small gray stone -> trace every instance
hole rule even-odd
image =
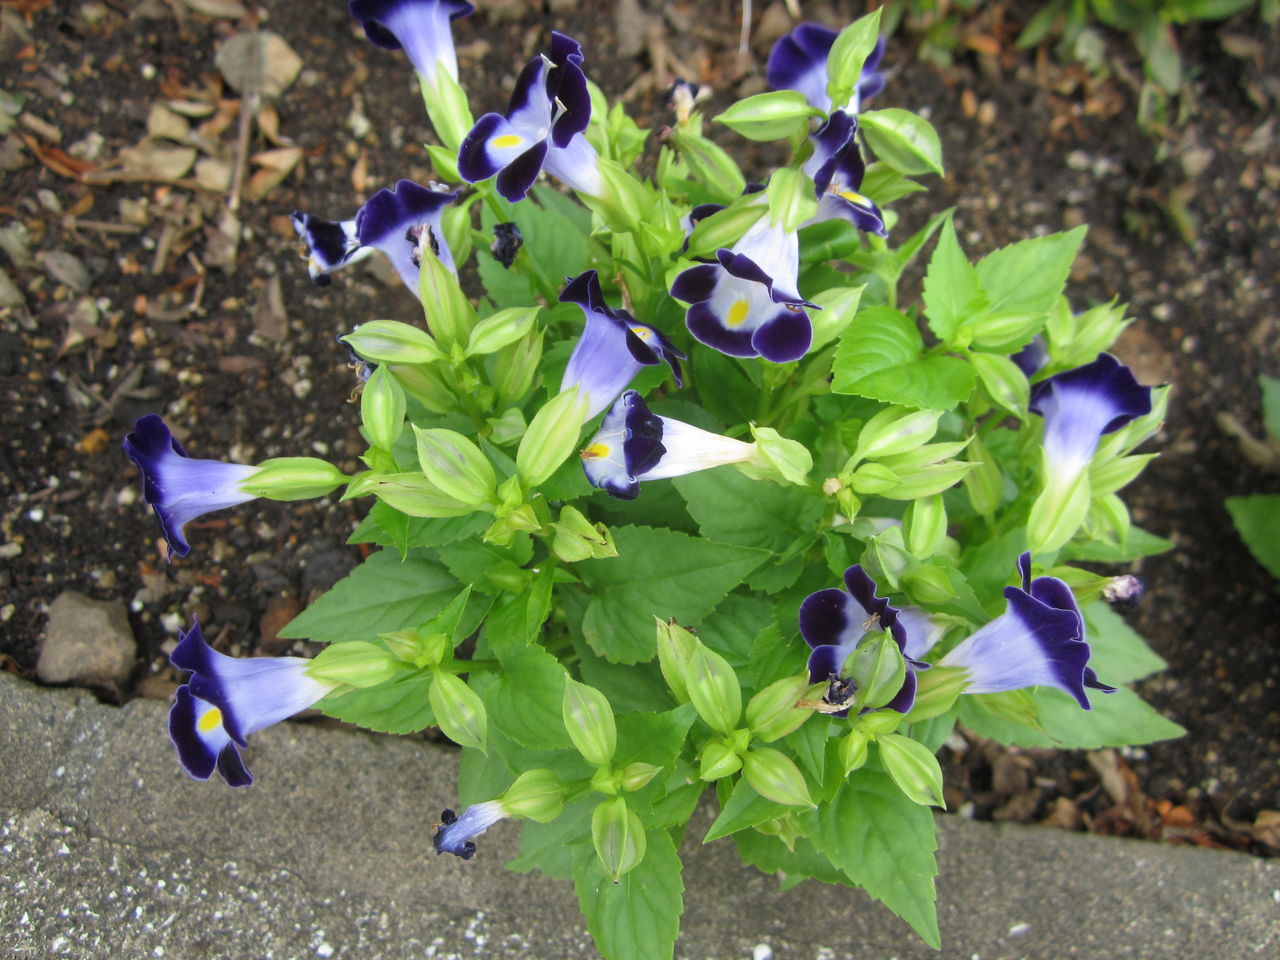
[[[63,591],[50,606],[48,626],[37,664],[37,674],[44,683],[75,683],[105,686],[120,686],[128,679],[136,660],[136,645],[124,604],[118,601],[96,601],[75,591]]]

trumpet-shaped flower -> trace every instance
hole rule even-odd
[[[459,816],[449,809],[443,810],[440,823],[436,825],[433,835],[433,844],[438,855],[448,852],[465,860],[473,859],[476,851],[475,837],[482,835],[490,827],[510,815],[500,800],[491,800],[471,805]]]
[[[691,304],[686,314],[687,329],[700,342],[731,356],[744,357],[762,356],[775,364],[797,360],[807,352],[812,341],[812,327],[805,308],[816,306],[798,296],[797,283],[799,258],[797,236],[765,216],[750,228],[733,248],[717,250],[717,263],[700,264],[683,271],[674,279],[671,296]]]
[[[1151,388],[1138,384],[1130,369],[1108,354],[1102,354],[1093,363],[1056,375],[1032,387],[1029,409],[1045,419],[1044,449],[1049,473],[1057,483],[1065,483],[1077,476],[1088,466],[1101,437],[1122,427],[1134,419],[1151,412]]]
[[[806,23],[798,26],[775,43],[767,63],[767,77],[769,84],[778,89],[793,89],[803,94],[812,107],[829,114],[833,107],[828,91],[828,56],[838,34],[835,30],[814,23]],[[864,101],[884,89],[885,76],[877,69],[884,53],[884,41],[881,37],[863,64],[859,80],[848,104],[834,106],[855,115]]]
[[[413,64],[416,71],[428,85],[434,87],[437,71],[442,69],[454,79],[458,76],[456,55],[451,28],[451,21],[470,14],[474,8],[472,4],[463,0],[350,0],[349,13],[360,22],[369,40],[377,46],[392,50],[403,49]]]
[[[183,767],[193,778],[207,780],[216,768],[230,786],[247,786],[253,781],[236,748],[247,746],[247,736],[305,709],[330,692],[337,684],[321,682],[306,675],[308,660],[294,657],[237,659],[215,652],[204,639],[198,621],[194,621],[190,630],[180,635],[179,643],[171,655],[173,666],[193,673],[188,682],[179,688],[169,715],[169,731]]]
[[[582,309],[586,319],[585,328],[571,356],[562,380],[561,392],[577,384],[588,399],[587,419],[592,418],[609,406],[644,366],[667,362],[678,386],[683,385],[679,361],[686,358],[657,329],[639,322],[627,310],[611,308],[604,299],[596,270],[589,270],[570,280],[560,296],[560,301],[576,304]]]
[[[908,625],[920,625],[916,615],[907,616],[886,599],[876,596],[877,585],[859,564],[847,568],[844,575],[845,589],[829,588],[808,595],[799,608],[799,625],[802,636],[811,649],[808,665],[811,683],[821,683],[840,677],[846,662],[866,636],[873,630],[888,631],[908,665],[901,688],[884,707],[902,713],[909,712],[915,700],[917,685],[916,671],[928,668],[928,664],[913,658],[923,654],[926,640],[913,643],[908,636]]]
[[[597,154],[582,135],[590,120],[591,106],[580,45],[568,36],[553,31],[550,57],[541,55],[528,63],[518,78],[506,115],[491,112],[480,117],[459,148],[458,171],[467,182],[479,182],[497,176],[497,191],[510,202],[517,202],[527,194],[542,168],[584,195],[597,196],[602,190]]]
[[[1030,552],[1020,556],[1018,566],[1022,582],[1021,588],[1010,586],[1003,591],[1007,601],[1007,611],[964,640],[939,661],[939,666],[965,668],[969,683],[966,694],[993,693],[1040,685],[1056,687],[1074,697],[1083,709],[1090,709],[1086,687],[1110,693],[1115,689],[1099,682],[1093,670],[1087,666],[1091,651],[1085,639],[1084,622],[1070,587],[1060,579],[1046,576],[1030,578]]]
[[[186,524],[200,515],[256,499],[256,495],[244,491],[242,484],[259,470],[255,466],[189,457],[159,415],[147,415],[137,420],[133,431],[124,440],[125,451],[138,467],[142,475],[145,500],[153,509],[172,553],[184,558],[191,550],[184,531]]]
[[[687,423],[653,414],[637,391],[627,389],[615,402],[590,443],[581,453],[585,473],[591,484],[620,499],[633,499],[639,494],[639,481],[674,477],[726,464],[751,461],[756,453],[756,445],[705,431]]]
[[[859,192],[865,173],[865,167],[856,138],[857,122],[853,115],[837,110],[810,139],[814,146],[814,152],[804,165],[804,172],[814,180],[819,206],[810,223],[839,218],[851,221],[858,229],[884,237],[888,235],[883,215],[874,202]]]

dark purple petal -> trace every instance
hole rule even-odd
[[[586,312],[595,312],[612,313],[604,297],[596,269],[590,269],[573,278],[566,278],[566,285],[559,295],[559,301],[578,305]]]
[[[580,43],[568,35],[553,30],[550,59],[557,65],[571,64],[580,65],[584,59]]]
[[[432,221],[438,222],[443,207],[457,199],[458,193],[453,191],[436,191],[403,178],[391,189],[381,188],[362,206],[355,219],[360,243],[364,246],[378,246],[390,239],[401,240],[408,228]]]
[[[1031,586],[1031,551],[1024,551],[1018,558],[1016,564],[1023,591],[1029,591]]]
[[[693,337],[705,345],[731,356],[744,358],[758,356],[758,351],[752,343],[752,330],[729,330],[715,313],[708,302],[703,301],[693,304],[686,313],[686,326]]]
[[[810,654],[807,664],[810,683],[818,683],[827,681],[833,675],[838,677],[849,652],[840,646],[828,644],[815,647]]]
[[[188,687],[184,685],[178,687],[168,717],[169,734],[178,754],[180,762],[189,775],[196,779],[208,780],[217,764],[217,753],[198,735],[196,726],[198,719],[197,704]]]
[[[1042,335],[1038,334],[1010,359],[1018,366],[1025,376],[1029,379],[1047,364],[1049,359],[1047,345]]]
[[[542,168],[548,148],[547,141],[541,141],[519,156],[499,172],[497,180],[497,192],[509,202],[515,203],[524,198],[535,182]]]
[[[816,195],[820,196],[827,190],[843,154],[853,141],[857,125],[856,120],[844,111],[838,110],[809,138],[815,147],[813,155],[805,165],[815,183]],[[853,142],[853,150],[857,152],[857,145]],[[861,183],[861,174],[857,180]]]
[[[219,753],[217,763],[218,771],[228,785],[234,787],[250,786],[253,782],[253,778],[244,763],[235,743],[228,743]]]
[[[487,113],[479,119],[464,139],[459,149],[458,162],[458,172],[463,179],[471,183],[484,181],[495,175],[501,168],[489,155],[486,149],[488,143],[498,130],[506,124],[506,120],[501,114]]]
[[[711,298],[720,269],[714,264],[702,264],[682,271],[673,281],[670,293],[675,299],[690,303],[698,303]]]
[[[523,243],[523,237],[517,223],[513,222],[497,223],[494,227],[494,239],[489,250],[496,260],[509,269],[512,265]]]
[[[918,685],[918,679],[915,671],[909,663],[905,673],[903,683],[898,692],[883,708],[904,714],[909,713],[913,707]]]
[[[624,393],[621,397],[626,409],[624,439],[624,451],[627,474],[638,476],[652,469],[662,458],[667,451],[662,442],[663,434],[662,419],[651,412],[638,392],[632,390]]]
[[[427,8],[445,8],[450,20],[469,15],[474,9],[472,4],[463,0],[350,0],[349,11],[352,17],[360,21],[368,39],[376,45],[388,49],[401,49],[401,43],[396,36],[382,24],[400,15],[425,16]],[[424,8],[423,12],[419,12],[414,8]]]
[[[825,111],[831,105],[826,90],[828,77],[827,58],[837,32],[816,24],[806,23],[779,39],[770,53],[766,73],[769,84],[778,89],[793,89],[802,93],[811,105]]]
[[[436,826],[433,836],[433,843],[437,854],[449,853],[467,860],[471,859],[477,850],[473,839],[486,832],[489,827],[506,817],[506,813],[499,801],[489,801],[469,806],[459,818],[452,810],[447,809],[442,812],[440,823]]]
[[[358,240],[354,245],[349,231],[352,224],[348,222],[327,221],[296,210],[290,215],[295,231],[307,244],[310,256],[318,269],[313,279],[338,267],[347,261],[358,246]]]
[[[812,342],[812,326],[806,313],[800,309],[793,310],[783,307],[771,318],[762,323],[752,334],[751,341],[753,349],[761,356],[773,363],[785,363],[801,359],[809,349]]]
[[[826,646],[837,647],[849,639],[850,630],[861,633],[862,625],[854,622],[859,613],[850,606],[851,597],[846,591],[835,588],[827,588],[809,595],[801,604],[798,615],[799,628],[803,638],[809,646],[815,650]],[[843,660],[830,672],[838,673],[843,664]],[[818,679],[825,679],[824,673]]]
[[[553,124],[551,134],[554,145],[563,149],[575,135],[585,130],[589,124],[591,112],[591,103],[587,80],[581,66],[583,59],[580,45],[570,37],[553,31],[551,59],[557,64],[547,77],[547,98],[554,103],[558,101],[564,110]]]

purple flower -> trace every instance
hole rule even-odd
[[[828,56],[838,34],[835,30],[814,23],[804,23],[777,41],[771,52],[767,67],[767,80],[775,89],[791,89],[799,91],[814,108],[830,114],[833,105],[827,92],[828,78]],[[884,74],[877,69],[884,53],[884,39],[880,38],[864,63],[859,80],[848,104],[834,106],[852,114],[857,114],[863,101],[880,92],[885,84]]]
[[[874,202],[859,192],[866,170],[856,138],[857,120],[843,111],[836,111],[810,139],[814,145],[814,152],[802,169],[814,180],[819,209],[809,222],[818,222],[836,218],[848,220],[858,229],[884,237],[888,234],[882,214]]]
[[[1011,360],[1015,363],[1025,376],[1029,379],[1047,365],[1049,358],[1047,345],[1043,336],[1038,334],[1015,354],[1011,356]]]
[[[239,754],[238,747],[245,747],[247,736],[305,709],[331,691],[336,684],[320,682],[305,674],[309,660],[294,657],[237,659],[216,652],[205,642],[198,620],[181,637],[170,658],[173,666],[194,674],[177,691],[169,716],[169,732],[183,767],[194,779],[207,780],[216,768],[230,786],[248,786],[253,780]]]
[[[586,78],[581,68],[583,57],[579,43],[567,36],[553,31],[551,57],[541,55],[527,64],[517,81],[506,115],[490,112],[479,119],[459,148],[458,169],[463,179],[474,183],[497,176],[497,191],[511,203],[523,199],[543,168],[582,194],[596,196],[602,191],[597,154],[582,135],[590,120],[591,105]]]
[[[376,45],[388,49],[403,49],[424,81],[431,86],[435,85],[437,69],[442,69],[456,80],[458,74],[455,49],[450,25],[451,21],[470,14],[474,9],[471,3],[460,0],[351,0],[349,6],[350,14],[361,23],[369,40]]]
[[[296,210],[291,216],[295,231],[308,247],[308,271],[313,282],[318,286],[326,286],[331,283],[330,273],[339,268],[363,259],[372,252],[372,248],[361,247],[357,234],[355,220],[337,221],[326,221]]]
[[[859,565],[853,565],[844,572],[845,589],[829,588],[813,593],[804,600],[799,611],[799,625],[802,636],[811,649],[808,665],[811,683],[817,683],[839,678],[846,662],[870,631],[887,630],[906,660],[907,668],[901,688],[884,707],[904,714],[910,711],[915,700],[917,684],[916,672],[930,666],[914,658],[925,653],[927,641],[913,642],[908,638],[908,624],[917,625],[916,612],[906,617],[903,611],[890,605],[887,599],[876,596],[877,585]]]
[[[440,823],[436,825],[433,835],[433,844],[438,855],[446,852],[467,860],[473,859],[476,851],[474,838],[484,833],[490,827],[509,815],[500,799],[470,805],[460,817],[447,808],[442,813]]]
[[[1088,465],[1101,437],[1122,427],[1134,419],[1151,412],[1151,388],[1138,384],[1131,371],[1110,354],[1102,354],[1093,363],[1056,375],[1032,387],[1029,410],[1043,417],[1045,422],[1044,447],[1049,475],[1055,482],[1064,484],[1080,474]]]
[[[1114,693],[1114,688],[1101,683],[1087,664],[1092,651],[1085,639],[1084,622],[1071,589],[1064,581],[1053,577],[1030,578],[1031,554],[1023,553],[1017,562],[1023,586],[1005,588],[1006,612],[968,637],[939,661],[940,667],[961,667],[967,671],[969,683],[966,694],[995,693],[1039,685],[1056,687],[1074,697],[1083,709],[1091,709],[1085,688]]]
[[[138,467],[142,476],[145,500],[153,508],[172,553],[180,557],[186,557],[191,549],[184,532],[186,524],[200,515],[256,499],[254,494],[245,492],[241,485],[260,469],[255,466],[189,457],[159,415],[147,415],[137,420],[134,429],[124,440],[125,451]]]
[[[589,270],[570,280],[558,299],[562,302],[574,303],[582,309],[586,318],[585,328],[571,356],[562,380],[561,392],[577,384],[589,401],[586,419],[590,419],[608,407],[644,366],[666,362],[671,369],[677,386],[683,385],[679,361],[686,358],[657,329],[639,322],[626,310],[611,308],[604,299],[596,270]]]
[[[726,354],[739,357],[762,356],[775,364],[797,360],[807,352],[812,341],[812,327],[804,308],[816,306],[798,296],[797,283],[799,258],[797,237],[771,221],[767,215],[751,227],[733,248],[717,250],[717,263],[696,265],[678,274],[671,288],[671,296],[691,304],[686,314],[686,325],[696,340]]]
[[[652,414],[637,391],[627,389],[615,402],[588,446],[580,452],[588,481],[619,499],[633,499],[639,494],[639,481],[674,477],[726,464],[750,461],[755,456],[756,445],[711,433],[684,422]]]

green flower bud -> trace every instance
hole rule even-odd
[[[412,628],[378,634],[393,656],[402,661],[423,668],[440,663],[449,657],[453,649],[452,638],[445,633],[433,633],[425,634]]]
[[[422,252],[419,276],[419,296],[424,309],[428,326],[433,332],[441,347],[447,350],[456,344],[465,344],[471,331],[478,322],[478,316],[462,291],[457,278],[429,249]]]
[[[700,643],[696,643],[689,660],[687,675],[687,691],[690,699],[701,718],[713,729],[726,734],[733,731],[741,714],[741,689],[736,675],[727,660]]]
[[[906,674],[906,663],[895,641],[888,631],[876,631],[866,635],[846,661],[843,672],[856,683],[858,707],[875,709],[889,703],[901,690]]]
[[[405,391],[419,401],[431,412],[441,414],[454,410],[457,405],[457,399],[453,391],[444,381],[440,374],[433,366],[423,365],[391,364],[386,367],[395,377]]]
[[[444,239],[454,259],[456,267],[460,270],[466,264],[473,250],[471,201],[458,204],[449,204],[442,210],[441,229]]]
[[[331,644],[307,665],[305,672],[315,680],[362,688],[375,686],[385,682],[395,676],[399,669],[395,657],[387,650],[375,644],[364,641],[344,641]]]
[[[498,407],[505,407],[517,403],[529,390],[541,363],[543,331],[535,328],[519,340],[499,351],[496,356],[493,368],[493,385],[497,393]]]
[[[807,132],[809,117],[824,115],[820,111],[808,105],[804,95],[794,90],[781,90],[748,97],[733,104],[714,119],[750,140],[763,141],[785,139],[800,131]]]
[[[1011,352],[1026,344],[1043,328],[1044,313],[998,312],[980,316],[963,324],[970,331],[972,344],[996,351]]]
[[[753,738],[766,743],[782,738],[799,728],[812,714],[811,710],[797,708],[796,703],[807,695],[810,685],[805,675],[780,679],[754,695],[748,703],[746,709],[746,723]]]
[[[638,816],[628,808],[625,799],[620,796],[613,799],[603,801],[595,809],[592,816],[592,837],[594,846],[606,877],[616,883],[625,874],[636,867],[643,859],[646,849],[646,835],[644,827]]]
[[[866,731],[858,728],[854,728],[838,742],[838,756],[846,777],[866,763],[868,753],[869,737]]]
[[[403,473],[379,476],[370,482],[368,491],[401,512],[413,517],[432,518],[463,516],[475,512],[473,507],[445,495],[433,484],[420,474]]]
[[[712,782],[733,774],[742,768],[743,762],[739,753],[732,747],[721,740],[711,740],[704,747],[701,754],[699,775],[702,780]]]
[[[1026,375],[1008,356],[982,352],[968,353],[968,358],[993,401],[999,406],[1019,419],[1026,420],[1030,388]]]
[[[350,479],[336,467],[320,459],[307,457],[286,457],[267,460],[257,465],[257,470],[239,484],[242,490],[255,496],[280,501],[291,501],[321,497]]]
[[[587,407],[587,400],[576,385],[554,397],[540,409],[533,419],[518,449],[516,458],[518,474],[526,489],[531,489],[546,481],[572,453],[579,439]]]
[[[494,468],[482,451],[468,438],[454,431],[445,429],[422,429],[415,425],[413,429],[416,437],[419,463],[426,478],[448,497],[471,506],[493,508],[496,503],[497,478]]]
[[[963,668],[935,666],[929,670],[919,673],[916,699],[912,709],[906,718],[906,722],[913,723],[931,719],[948,712],[969,683],[967,673]]]
[[[572,741],[579,752],[590,765],[601,767],[608,765],[616,748],[616,727],[612,709],[604,694],[590,686],[570,678],[566,678],[562,707],[562,719]]]
[[[853,722],[853,727],[865,733],[870,739],[877,739],[880,735],[893,732],[902,723],[903,715],[895,711],[879,710],[858,716]]]
[[[643,788],[663,769],[659,766],[637,761],[626,766],[620,773],[622,788],[627,791],[635,791]]]
[[[870,559],[874,568],[883,575],[891,590],[899,589],[901,579],[906,572],[916,566],[917,562],[905,549],[901,527],[895,526],[884,530],[869,541],[870,557],[864,557],[864,564]]]
[[[750,429],[756,445],[756,453],[751,461],[737,465],[741,471],[752,477],[773,479],[803,486],[807,481],[807,476],[812,467],[812,456],[807,447],[796,441],[784,438],[771,428],[751,424]]]
[[[429,700],[439,728],[454,742],[465,747],[473,747],[487,754],[487,712],[482,700],[467,684],[454,674],[436,670],[429,691]]]
[[[927,606],[941,605],[955,598],[955,589],[946,571],[937,565],[923,564],[903,574],[902,583],[916,603]]]
[[[385,365],[381,365],[372,374],[361,392],[361,417],[366,435],[373,446],[389,451],[403,430],[406,412],[406,401],[404,391]]]
[[[480,321],[470,333],[465,352],[467,356],[484,355],[494,353],[524,337],[533,327],[540,309],[536,306],[511,308],[501,310]]]
[[[788,815],[758,824],[753,829],[763,835],[776,837],[784,843],[790,851],[795,852],[795,843],[805,835],[796,823],[792,815]]]
[[[553,525],[552,551],[564,562],[576,562],[591,558],[599,559],[617,557],[617,551],[610,533],[604,524],[592,524],[581,512],[571,505],[565,505],[561,509],[558,521]]]
[[[390,320],[376,320],[357,326],[353,332],[339,338],[365,359],[379,363],[396,364],[428,364],[444,359],[444,354],[432,335],[421,329],[402,322]]]
[[[975,433],[966,454],[968,461],[975,467],[963,477],[963,483],[972,505],[976,511],[985,516],[991,516],[1003,500],[1004,486],[1004,478],[994,457],[982,442]]]
[[[765,191],[771,220],[789,232],[797,231],[800,225],[815,214],[817,206],[812,180],[799,169],[785,167],[774,170]]]
[[[811,297],[812,301],[823,309],[810,313],[812,336],[810,353],[815,352],[841,335],[853,320],[860,302],[861,296],[865,286],[856,287],[838,287],[819,292]]]
[[[668,622],[656,617],[657,625],[657,643],[660,671],[677,701],[682,704],[690,701],[687,687],[691,659],[698,642],[693,635],[673,621]]]
[[[790,758],[773,748],[761,747],[749,751],[743,759],[743,774],[749,785],[762,796],[780,804],[811,807],[815,806],[811,798],[803,775]]]
[[[887,734],[877,738],[881,759],[887,771],[902,792],[915,803],[927,806],[931,805],[946,808],[942,793],[942,774],[936,756],[919,742],[898,734]]]
[[[881,492],[885,498],[899,500],[914,500],[918,498],[931,496],[950,488],[963,479],[973,468],[971,463],[964,461],[949,461],[919,468],[903,474],[903,479],[891,489]],[[901,469],[895,465],[894,470]]]
[[[510,816],[528,819],[540,823],[547,823],[557,818],[563,810],[566,789],[554,772],[546,769],[535,769],[521,773],[501,799],[504,808]]]
[[[856,470],[850,478],[849,485],[854,491],[865,496],[870,495],[882,494],[901,485],[901,479],[898,474],[888,467],[877,463],[865,463]]]
[[[849,487],[841,487],[836,494],[837,505],[846,518],[850,520],[854,519],[862,508],[862,501]]]
[[[935,494],[928,497],[917,499],[911,503],[904,515],[905,542],[908,551],[918,559],[927,559],[940,551],[946,538],[947,528],[947,511],[941,495]]]
[[[928,442],[935,435],[941,411],[922,410],[908,411],[901,407],[889,407],[873,416],[863,427],[850,465],[865,459],[876,459],[913,450]]]

